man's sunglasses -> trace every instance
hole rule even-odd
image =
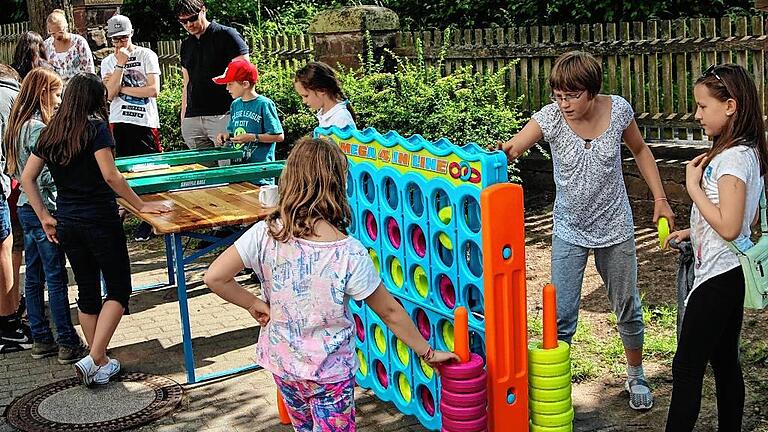
[[[179,18],[178,20],[182,25],[186,25],[194,22],[200,19],[200,12],[199,10],[196,14],[188,17]]]
[[[123,36],[121,36],[111,37],[111,41],[114,43],[122,42],[123,41],[127,40],[129,36],[125,35]]]

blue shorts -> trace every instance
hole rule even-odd
[[[0,241],[5,240],[12,232],[12,228],[8,203],[3,197],[0,201]]]

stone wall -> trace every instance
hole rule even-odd
[[[360,67],[360,57],[365,58],[369,49],[367,37],[370,37],[370,46],[373,50],[374,57],[379,57],[384,49],[394,47],[396,34],[399,30],[399,18],[394,12],[384,7],[368,6],[359,6],[325,11],[317,15],[310,24],[309,31],[314,37],[315,59],[334,66],[339,63],[350,68]]]
[[[679,227],[687,227],[692,203],[685,189],[685,166],[681,163],[659,163],[659,170],[660,176],[671,207],[675,213],[677,223]],[[553,197],[555,188],[553,178],[551,161],[537,155],[520,160],[519,169],[526,197],[542,194]],[[635,215],[645,214],[652,215],[654,202],[652,194],[643,179],[635,162],[632,160],[623,162],[624,179],[631,205]]]

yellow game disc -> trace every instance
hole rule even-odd
[[[452,242],[449,236],[445,233],[440,232],[442,233],[439,233],[438,238],[442,246],[449,250],[452,250]]]
[[[419,295],[423,298],[427,298],[429,291],[429,287],[426,273],[424,269],[420,266],[416,266],[414,270],[413,276],[414,280],[414,284]]]
[[[377,273],[380,273],[380,266],[378,256],[376,252],[371,248],[369,248],[369,254],[372,260]]]
[[[375,344],[381,354],[386,353],[386,337],[384,332],[380,326],[374,324],[374,338]]]
[[[403,286],[404,278],[403,269],[398,259],[394,257],[391,262],[391,266],[390,270],[392,279],[395,284],[399,288]]]
[[[424,360],[420,359],[420,364],[422,371],[424,374],[428,379],[432,379],[434,372],[433,368],[427,364]]]
[[[398,376],[398,385],[400,393],[403,398],[406,402],[410,402],[411,398],[411,391],[410,384],[404,374],[400,373]]]
[[[445,321],[442,326],[442,336],[448,351],[454,351],[454,327],[452,323]]]
[[[396,339],[396,350],[398,358],[403,365],[408,366],[410,356],[409,355],[409,350],[408,346],[403,343],[400,339]]]
[[[359,368],[360,372],[363,376],[367,376],[368,370],[368,366],[364,355],[362,351],[358,349],[357,350],[357,354],[359,362]]]
[[[659,242],[660,248],[664,249],[664,244],[665,240],[669,234],[669,227],[668,220],[663,217],[658,219],[658,232]]]
[[[452,218],[452,207],[448,206],[441,208],[438,212],[438,219],[445,224],[449,224]]]

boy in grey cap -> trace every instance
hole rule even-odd
[[[159,119],[156,98],[159,92],[160,78],[160,70],[157,54],[148,48],[137,46],[132,43],[133,29],[130,19],[123,15],[116,15],[107,20],[107,35],[116,50],[103,60],[101,66],[101,75],[108,92],[108,98],[111,102],[109,119],[116,145],[116,156],[129,156],[160,152]],[[149,240],[151,233],[151,227],[144,223],[138,227],[134,238],[138,241]]]

